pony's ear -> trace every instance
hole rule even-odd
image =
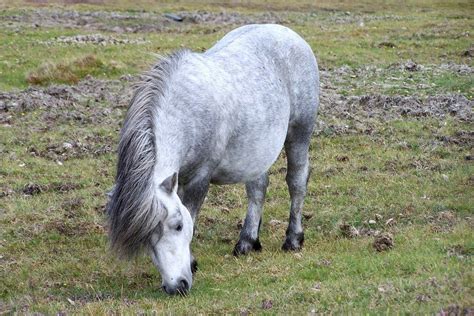
[[[169,194],[170,194],[173,192],[177,192],[178,182],[178,175],[176,171],[175,173],[174,173],[163,181],[160,185],[160,186],[163,190]]]

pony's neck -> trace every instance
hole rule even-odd
[[[174,124],[170,124],[171,120],[165,114],[158,117],[155,122],[156,159],[155,162],[155,179],[158,181],[164,180],[175,172],[179,172],[180,166],[182,159],[182,150],[184,142],[182,129]]]

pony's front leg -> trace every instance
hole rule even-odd
[[[199,177],[194,179],[185,185],[179,187],[178,194],[183,204],[189,211],[193,221],[194,228],[193,230],[195,235],[197,227],[196,224],[196,220],[209,188],[209,177]],[[197,271],[198,265],[192,253],[191,254],[191,270],[193,274]]]
[[[258,237],[261,223],[263,205],[268,184],[268,174],[266,172],[257,179],[246,183],[246,189],[248,200],[248,209],[244,224],[240,233],[239,240],[234,249],[233,253],[235,256],[244,255],[253,250],[258,252],[262,248]]]
[[[197,228],[196,223],[197,218],[201,207],[204,201],[208,191],[209,187],[210,180],[208,175],[193,178],[191,181],[179,188],[179,195],[183,204],[189,211],[193,221],[194,225],[194,231]]]

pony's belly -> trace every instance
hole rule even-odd
[[[272,137],[268,139],[259,146],[245,146],[249,144],[243,144],[240,146],[235,146],[227,151],[217,167],[212,174],[211,182],[215,184],[222,184],[243,183],[254,180],[268,170],[277,159],[282,149],[286,136],[286,132],[284,135],[277,136],[270,134]]]
[[[216,184],[225,184],[244,183],[255,179],[267,170],[268,170],[277,158],[278,154],[273,159],[263,162],[257,164],[250,160],[230,161],[226,160],[215,170],[211,179],[211,183]]]

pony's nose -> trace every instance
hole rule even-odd
[[[181,279],[178,284],[178,288],[177,290],[179,294],[183,295],[188,293],[189,289],[189,284],[187,280],[183,279]]]
[[[162,287],[165,292],[170,295],[177,295],[175,294],[185,295],[189,292],[190,288],[189,283],[186,279],[183,278],[179,280],[175,286],[165,285],[165,283]]]

